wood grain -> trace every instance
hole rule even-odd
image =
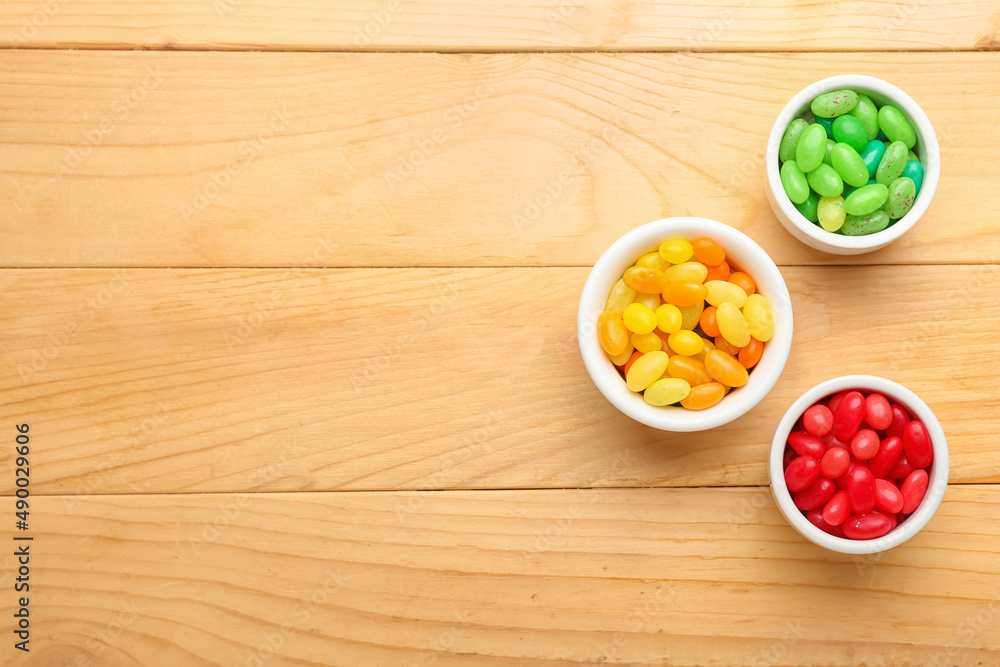
[[[899,381],[918,393],[940,416],[951,447],[952,481],[998,481],[1000,415],[988,408],[982,393],[1000,372],[994,346],[997,265],[935,267],[793,267],[784,269],[796,317],[793,350],[781,380],[760,406],[728,426],[698,434],[669,434],[638,425],[619,413],[595,390],[580,361],[575,330],[577,300],[586,268],[299,270],[7,270],[0,273],[0,347],[5,351],[0,370],[0,424],[30,423],[35,440],[33,485],[37,493],[98,493],[360,489],[408,489],[767,484],[765,462],[774,427],[793,399],[818,382],[841,374],[870,373]],[[13,476],[3,476],[0,491],[12,493]]]
[[[798,536],[779,514],[767,489],[656,489],[585,491],[496,491],[421,493],[358,493],[72,497],[36,499],[32,568],[32,604],[36,614],[30,659],[5,655],[5,665],[289,665],[662,665],[832,665],[989,664],[1000,649],[1000,520],[983,510],[1000,502],[1000,490],[992,486],[950,487],[937,514],[916,538],[880,556],[853,557],[827,552]],[[15,574],[8,554],[0,583],[9,592]],[[11,618],[13,594],[0,596],[0,613]]]
[[[775,0],[765,4],[743,0],[624,3],[607,0],[520,0],[500,2],[369,0],[362,2],[284,2],[280,0],[218,0],[182,4],[161,0],[72,3],[13,0],[0,5],[0,46],[21,48],[284,49],[416,50],[421,51],[496,50],[511,51],[583,49],[618,50],[708,49],[713,50],[800,50],[995,49],[999,43],[997,6],[987,0],[887,0],[877,3],[857,1],[804,4],[795,0]]]
[[[1000,54],[752,54],[502,55],[75,52],[6,52],[0,58],[0,213],[7,222],[0,238],[0,266],[387,266],[590,265],[616,237],[642,223],[670,215],[698,215],[723,221],[749,233],[782,264],[999,262],[1000,229],[993,214],[1000,204],[987,164],[1000,152],[1000,134],[992,131],[1000,98]],[[941,140],[944,176],[928,214],[906,237],[882,252],[845,259],[807,250],[778,225],[765,200],[761,154],[774,119],[787,98],[817,78],[846,71],[876,74],[901,86],[927,109]]]

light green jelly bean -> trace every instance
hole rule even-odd
[[[845,210],[848,215],[857,215],[866,216],[870,214],[883,206],[888,198],[888,187],[879,183],[866,185],[854,191],[850,195],[845,201],[844,206]]]
[[[826,149],[826,153],[823,162],[828,165],[832,166],[832,152],[833,148],[837,143],[831,139],[827,139]]]
[[[818,208],[818,220],[821,227],[828,232],[835,232],[839,230],[845,222],[846,216],[844,208],[844,199],[839,196],[835,197],[823,197],[819,199]]]
[[[901,218],[909,211],[913,204],[916,192],[914,183],[909,177],[900,177],[894,181],[888,188],[888,197],[883,207],[888,214],[890,218],[895,219]]]
[[[820,95],[813,100],[810,107],[814,114],[826,118],[834,118],[850,112],[858,103],[858,94],[852,90],[845,89],[830,92]]]
[[[820,125],[815,123],[804,129],[799,138],[795,152],[795,160],[802,171],[806,173],[810,172],[817,168],[823,161],[825,154],[827,137],[825,129]]]
[[[922,165],[919,161],[909,160],[905,166],[901,176],[910,178],[914,183],[915,187],[915,194],[919,194],[921,188],[924,175],[924,171]]]
[[[900,177],[907,161],[907,150],[905,146],[902,142],[896,141],[889,144],[883,157],[876,171],[875,177],[877,182],[887,186]]]
[[[915,161],[919,162],[920,158],[916,155],[912,149],[911,149],[909,150],[908,151],[908,160],[911,161]]]
[[[808,220],[814,223],[818,221],[818,212],[817,210],[819,198],[815,193],[810,192],[805,202],[798,204],[793,204],[798,211]]]
[[[849,113],[860,121],[865,128],[868,142],[874,140],[877,136],[879,131],[878,118],[878,110],[871,98],[863,94],[859,94],[857,105]]]
[[[840,233],[849,236],[861,236],[875,233],[883,230],[888,227],[890,221],[890,217],[883,209],[879,209],[866,216],[852,215],[847,215],[843,225],[840,229]]]
[[[783,162],[794,159],[796,146],[800,136],[805,129],[809,126],[808,122],[798,117],[790,123],[783,136],[779,146],[779,159]]]
[[[843,181],[839,174],[829,165],[821,163],[818,167],[807,174],[807,180],[810,186],[816,193],[822,197],[839,197],[843,191]]]
[[[885,105],[878,111],[878,117],[879,127],[892,142],[901,141],[907,149],[913,148],[916,143],[916,134],[911,124],[902,111],[892,105]]]
[[[855,187],[860,187],[866,184],[869,178],[867,167],[858,152],[851,146],[845,143],[837,143],[832,150],[832,166],[846,184]]]
[[[785,192],[793,204],[801,204],[807,200],[809,193],[809,187],[807,179],[805,175],[794,160],[789,160],[782,165],[780,172],[780,178]]]
[[[834,139],[840,143],[844,143],[852,147],[855,151],[859,152],[864,149],[867,142],[867,133],[865,128],[859,120],[850,114],[836,117],[833,124]]]

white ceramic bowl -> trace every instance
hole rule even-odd
[[[935,193],[939,181],[941,164],[939,144],[931,123],[919,105],[907,94],[895,86],[878,78],[862,75],[839,75],[813,83],[794,96],[778,115],[769,137],[766,152],[766,195],[774,213],[783,226],[800,241],[816,249],[838,255],[862,254],[882,248],[905,234],[925,213]],[[885,230],[871,235],[853,237],[827,232],[801,215],[788,198],[780,181],[779,146],[785,131],[790,122],[808,110],[813,98],[823,93],[841,89],[851,89],[867,95],[879,106],[889,102],[901,109],[911,122],[917,135],[917,143],[913,151],[919,156],[925,172],[922,186],[909,212]]]
[[[584,364],[598,389],[620,411],[639,422],[665,431],[686,432],[706,430],[725,424],[741,416],[759,403],[775,384],[783,369],[789,353],[793,330],[792,310],[788,291],[780,271],[764,250],[745,234],[727,225],[707,219],[692,217],[677,217],[658,220],[641,226],[624,235],[607,249],[591,270],[582,291],[578,312],[578,339]],[[631,391],[601,347],[596,333],[596,322],[604,308],[611,288],[640,256],[657,249],[660,243],[677,238],[692,240],[704,236],[712,238],[724,248],[729,259],[754,279],[758,292],[768,300],[774,312],[775,332],[771,341],[767,342],[760,362],[753,368],[747,384],[730,392],[716,405],[701,411],[692,411],[679,407],[657,407],[647,404],[641,396]]]
[[[850,375],[828,380],[807,391],[792,404],[777,427],[770,450],[769,471],[771,488],[779,509],[792,526],[806,538],[818,545],[834,551],[849,554],[869,554],[884,551],[903,543],[918,533],[931,518],[939,506],[947,487],[949,472],[948,448],[942,427],[931,409],[915,394],[898,383],[880,377],[863,375]],[[934,451],[934,460],[930,469],[928,487],[923,501],[916,511],[885,536],[872,540],[852,540],[831,535],[812,524],[795,505],[784,481],[783,461],[784,451],[788,436],[797,421],[808,407],[827,396],[855,388],[863,392],[877,391],[906,408],[927,427]]]

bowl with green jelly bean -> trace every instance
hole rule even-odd
[[[866,253],[885,247],[908,231],[927,211],[940,178],[940,149],[934,129],[923,110],[909,95],[890,83],[866,75],[839,75],[813,83],[794,96],[778,115],[770,134],[766,151],[766,195],[777,218],[792,235],[810,247],[832,254],[847,255]]]

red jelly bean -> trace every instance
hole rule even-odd
[[[783,457],[783,463],[782,468],[786,469],[788,466],[798,455],[786,444]]]
[[[907,459],[905,452],[900,454],[900,456],[896,463],[886,476],[887,478],[896,479],[904,479],[916,469]]]
[[[893,413],[889,401],[884,395],[877,393],[872,393],[866,397],[866,413],[865,420],[873,429],[880,430],[886,430],[893,421]]]
[[[869,512],[875,507],[875,479],[870,470],[866,467],[859,465],[848,471],[846,485],[852,511],[858,514],[864,514]]]
[[[849,452],[850,450],[850,441],[845,442],[838,439],[832,432],[822,438],[827,449],[828,450],[835,447],[844,449]]]
[[[851,391],[846,394],[839,403],[834,413],[834,420],[833,433],[838,439],[848,441],[854,436],[864,419],[866,412],[866,406],[864,397],[859,391]]]
[[[851,440],[851,451],[854,456],[862,460],[867,460],[872,458],[877,454],[880,444],[878,435],[873,429],[860,429]]]
[[[860,466],[867,467],[866,462],[860,460],[852,457],[850,460],[849,466],[847,472],[843,475],[835,480],[840,489],[847,489],[847,480],[850,473],[854,468]]]
[[[793,493],[805,490],[815,481],[819,475],[819,464],[817,460],[810,456],[799,456],[789,464],[785,471],[785,479],[788,490]]]
[[[843,397],[849,392],[845,391],[837,394],[832,397],[829,402],[828,406],[832,413],[835,413],[838,406]]]
[[[890,531],[894,529],[898,524],[898,518],[896,514],[888,514],[876,508],[876,509],[872,511],[872,514],[882,514],[888,517],[890,521]]]
[[[886,478],[899,459],[902,449],[902,440],[898,437],[888,437],[881,442],[879,449],[875,456],[869,460],[868,467],[876,478]]]
[[[809,433],[815,436],[825,436],[833,429],[833,413],[828,406],[817,404],[808,408],[803,414],[802,420],[805,430]]]
[[[922,501],[926,493],[929,479],[926,470],[918,469],[911,472],[906,478],[901,487],[901,492],[904,501],[901,511],[905,514],[909,514],[916,510]]]
[[[806,516],[811,523],[827,533],[841,538],[845,537],[844,533],[840,526],[834,526],[829,524],[824,520],[822,511],[819,508],[808,511]]]
[[[822,475],[830,479],[836,479],[844,475],[848,470],[850,462],[850,455],[847,450],[839,447],[833,447],[825,452],[820,462],[820,470]]]
[[[809,510],[823,507],[833,496],[837,490],[836,485],[833,481],[824,477],[819,477],[805,490],[795,494],[793,497],[793,501],[797,508],[801,510]]]
[[[839,526],[845,522],[850,515],[851,510],[847,492],[839,489],[827,503],[823,509],[823,519],[832,526]]]
[[[905,408],[897,404],[892,404],[891,408],[893,415],[893,419],[891,423],[887,428],[887,436],[902,437],[903,429],[910,420],[909,415]]]
[[[904,503],[904,498],[898,487],[891,481],[885,479],[875,478],[875,505],[877,509],[884,510],[886,513],[894,515],[902,510]]]
[[[927,428],[921,421],[913,420],[906,425],[903,432],[903,449],[912,465],[918,468],[925,468],[933,462],[933,449]]]
[[[825,452],[826,446],[820,438],[805,431],[797,431],[790,434],[788,438],[788,443],[798,454],[810,456],[817,459],[821,458]]]
[[[869,540],[883,536],[891,530],[891,519],[883,513],[872,512],[867,514],[856,515],[849,517],[842,527],[845,536],[851,539],[860,540]]]

